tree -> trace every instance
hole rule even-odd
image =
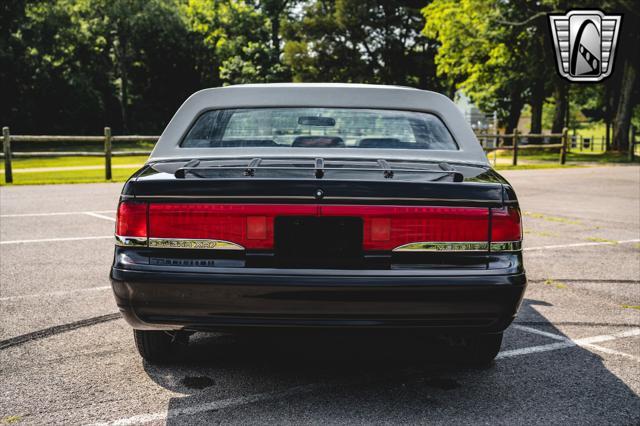
[[[439,41],[440,45],[435,60],[438,76],[446,80],[449,87],[461,90],[475,102],[482,111],[496,111],[500,121],[507,124],[509,133],[513,128],[522,106],[522,94],[519,86],[515,84],[519,78],[518,73],[511,67],[512,51],[506,44],[501,42],[500,28],[490,23],[499,16],[492,4],[478,0],[436,0],[422,10],[427,21],[423,31],[426,35]]]
[[[420,33],[424,20],[415,2],[393,0],[389,1],[373,0],[359,1],[355,0],[311,1],[304,9],[301,22],[289,24],[286,29],[287,39],[284,50],[284,62],[291,68],[294,81],[339,81],[406,85],[437,90],[442,88],[435,76],[435,67],[433,61],[436,43]]]

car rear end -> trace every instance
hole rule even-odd
[[[499,347],[501,334],[517,313],[526,285],[521,248],[522,231],[519,205],[510,184],[484,163],[437,161],[400,155],[379,156],[378,144],[398,145],[403,152],[405,140],[383,136],[369,137],[358,129],[357,137],[329,131],[361,113],[310,114],[304,110],[295,125],[322,128],[323,135],[285,136],[282,130],[270,139],[221,137],[210,143],[220,149],[225,144],[246,144],[240,152],[260,154],[231,157],[219,155],[152,160],[125,184],[118,209],[115,255],[111,275],[116,301],[126,320],[137,330],[136,341],[143,356],[152,361],[169,348],[167,337],[193,331],[237,331],[273,329],[388,329],[471,336],[495,336],[478,341],[492,359]],[[290,141],[299,150],[282,150],[282,155],[260,149],[274,142]],[[226,121],[227,136],[233,126]],[[206,139],[195,136],[196,145]]]

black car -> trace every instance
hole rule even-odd
[[[383,329],[458,336],[464,340],[470,361],[482,364],[490,362],[499,351],[503,332],[515,317],[526,287],[521,248],[522,230],[518,202],[510,184],[491,168],[470,127],[450,99],[435,93],[399,87],[326,84],[281,84],[236,86],[203,90],[190,97],[171,120],[145,166],[133,175],[123,188],[117,215],[115,256],[110,278],[118,307],[133,329],[138,352],[149,362],[170,361],[176,342],[186,342],[193,331],[247,331],[280,329],[365,330]]]

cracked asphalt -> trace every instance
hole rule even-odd
[[[107,278],[113,250],[114,211],[122,184],[102,184],[1,187],[0,197],[0,424],[182,424],[205,423],[244,424],[640,424],[640,167],[620,166],[503,172],[516,189],[524,215],[525,264],[530,284],[518,318],[506,333],[501,354],[491,367],[480,370],[463,368],[450,361],[440,343],[388,336],[364,339],[340,336],[322,338],[276,336],[253,340],[206,334],[196,334],[180,365],[158,367],[145,364],[135,350],[130,327],[118,316]]]

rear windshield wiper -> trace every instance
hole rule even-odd
[[[444,171],[448,172],[449,175],[453,176],[453,181],[456,182],[461,182],[465,179],[464,178],[463,174],[459,172],[449,164],[445,162],[441,162],[443,163],[439,163],[439,167]],[[438,180],[442,179],[445,175],[435,179],[433,180]]]
[[[186,176],[186,172],[190,170],[191,169],[195,168],[199,165],[200,161],[199,159],[192,159],[185,164],[177,170],[176,170],[175,174],[174,174],[176,178],[185,178]]]

